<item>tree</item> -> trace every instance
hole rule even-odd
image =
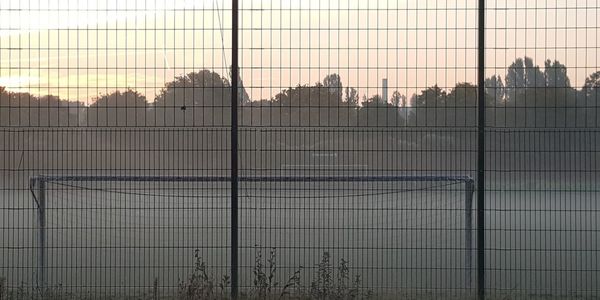
[[[600,88],[600,71],[597,71],[586,78],[583,88],[584,91],[588,92],[592,92]]]
[[[533,60],[529,57],[525,57],[524,60],[525,71],[526,87],[531,88],[545,87],[546,83],[546,79],[543,73],[538,65],[534,65]]]
[[[10,113],[9,108],[10,106],[8,93],[5,92],[5,87],[1,86],[0,87],[0,126],[5,126],[9,125],[9,117]]]
[[[352,88],[346,87],[345,97],[344,102],[345,102],[349,105],[353,106],[357,106],[358,104],[359,99],[358,92],[355,88]]]
[[[391,104],[397,107],[401,107],[405,108],[407,105],[407,98],[399,92],[398,91],[394,91],[394,92],[392,95]]]
[[[445,125],[450,126],[476,126],[477,124],[478,87],[470,83],[462,82],[464,83],[459,83],[451,90],[446,99],[444,110],[445,114]]]
[[[361,104],[363,105],[368,102],[368,100],[365,94],[364,93],[361,99]]]
[[[335,97],[340,103],[343,95],[343,87],[340,76],[339,75],[334,73],[335,74],[330,74],[326,76],[323,80],[323,86],[328,89],[329,93],[334,97]]]
[[[382,104],[385,103],[383,99],[380,95],[376,94],[377,95],[374,95],[368,99],[367,98],[366,104],[373,103],[378,103]]]
[[[415,93],[413,93],[410,98],[409,102],[413,108],[414,107],[417,106],[417,100],[418,102],[417,97],[419,96]]]
[[[495,101],[493,102],[497,103],[501,103],[504,101],[505,95],[505,88],[501,76],[494,75],[491,77],[486,79],[485,82],[485,87],[486,93],[488,96],[493,97]]]
[[[522,58],[517,58],[508,68],[505,80],[506,84],[506,96],[509,101],[516,98],[518,93],[522,92],[527,88],[532,88],[545,87],[546,83],[546,79],[539,66],[534,65],[532,58],[527,57]]]
[[[600,71],[597,71],[586,78],[584,85],[578,98],[577,111],[578,121],[578,125],[583,125],[589,127],[596,127],[600,126],[600,120],[598,120],[600,112],[599,105],[600,107]]]
[[[558,60],[552,61],[549,59],[545,61],[545,67],[544,74],[547,87],[570,88],[571,86],[570,79],[568,78],[566,65],[561,64]]]
[[[428,88],[412,99],[412,103],[413,109],[409,116],[409,123],[414,126],[428,126],[445,125],[445,117],[444,108],[447,96],[446,92],[436,85]]]
[[[570,80],[567,75],[567,67],[556,60],[553,61],[549,59],[544,62],[545,70],[541,71],[539,67],[534,65],[532,58],[527,57],[519,59],[509,66],[506,78],[506,97],[505,106],[495,108],[496,124],[503,123],[504,126],[529,127],[554,127],[575,126],[576,120],[581,119],[574,108],[578,102],[577,91],[571,88]]]
[[[415,99],[415,103],[413,103],[413,106],[418,107],[432,107],[441,106],[445,103],[446,97],[446,91],[442,90],[437,84],[424,90]]]
[[[326,76],[323,80],[323,86],[335,89],[342,89],[343,85],[342,86],[341,78],[338,74],[334,73]]]
[[[524,63],[522,58],[518,58],[507,68],[507,74],[505,79],[506,83],[506,87],[512,91],[517,88],[526,88],[525,72],[525,68]]]
[[[389,103],[385,103],[380,95],[374,95],[364,102],[358,113],[358,121],[360,126],[392,127],[393,126],[404,126],[405,122],[399,112],[397,107]]]
[[[128,90],[124,92],[116,91],[107,95],[101,96],[91,105],[87,108],[85,116],[86,116],[85,125],[90,126],[107,126],[111,127],[132,126],[137,126],[148,125],[147,112],[148,105],[146,97],[135,91]]]
[[[72,113],[71,102],[63,100],[56,96],[47,95],[39,97],[29,93],[13,92],[7,92],[3,87],[0,91],[0,126],[78,126],[77,113]]]
[[[340,94],[339,96],[333,93],[341,92],[339,76],[335,75],[326,77],[327,87],[318,81],[314,86],[304,85],[299,85],[294,88],[284,90],[275,96],[272,101],[272,106],[279,108],[271,111],[276,114],[280,114],[275,118],[283,125],[299,126],[320,125],[338,126],[341,124],[347,124],[352,117],[354,109],[352,104],[347,102],[343,102]]]
[[[156,116],[156,122],[158,126],[226,126],[231,123],[229,110],[231,106],[231,86],[228,80],[217,73],[207,70],[203,70],[198,72],[192,72],[186,75],[177,77],[174,81],[167,83],[155,100],[154,107],[154,113]],[[242,98],[238,100],[241,105]]]

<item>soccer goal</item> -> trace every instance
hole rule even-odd
[[[250,285],[252,268],[257,248],[277,249],[282,269],[313,265],[324,251],[351,262],[375,288],[392,286],[403,288],[420,285],[409,278],[404,282],[391,282],[401,274],[448,269],[464,271],[463,288],[471,287],[474,182],[469,176],[241,176],[240,180],[239,207],[239,246],[241,287]],[[35,176],[30,179],[30,186],[37,213],[37,261],[36,280],[39,287],[76,282],[75,286],[139,286],[151,281],[159,273],[172,285],[185,276],[189,253],[200,250],[203,260],[218,269],[215,274],[227,274],[230,268],[228,255],[238,252],[229,241],[231,228],[230,177],[198,176],[60,176]],[[443,261],[436,265],[416,265],[410,255],[427,255]],[[439,253],[455,249],[463,256],[458,259]],[[89,278],[82,272],[66,272],[65,270],[90,270]],[[119,270],[107,276],[105,269]],[[124,281],[135,277],[139,282]],[[444,279],[450,285],[456,284],[449,279]],[[456,266],[455,260],[460,260],[462,265]],[[376,274],[380,270],[388,273]]]

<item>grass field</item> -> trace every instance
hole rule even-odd
[[[464,299],[473,296],[467,292],[464,234],[464,198],[459,188],[446,188],[442,191],[383,193],[356,194],[362,187],[335,187],[331,193],[322,187],[312,188],[281,194],[281,187],[264,186],[246,190],[242,196],[240,222],[240,280],[248,297],[267,296],[277,298],[296,271],[301,270],[298,288],[285,297],[311,298],[310,287],[319,277],[319,266],[324,253],[328,253],[335,287],[340,261],[348,261],[350,283],[358,274],[363,291],[371,291],[376,299]],[[48,275],[50,288],[46,295],[58,294],[58,298],[171,299],[180,298],[180,285],[197,271],[197,258],[201,258],[215,293],[229,271],[228,249],[229,231],[228,207],[222,200],[229,195],[213,193],[204,198],[186,197],[185,193],[175,197],[136,195],[114,195],[90,190],[77,192],[56,190],[48,214]],[[597,299],[599,276],[597,222],[599,215],[598,193],[592,188],[573,190],[550,183],[528,191],[503,187],[489,192],[486,216],[487,282],[490,299]],[[2,194],[3,206],[17,209],[2,211],[1,270],[5,296],[18,297],[21,288],[23,297],[32,297],[36,279],[35,214],[28,191],[16,192],[3,190]],[[270,281],[279,283],[268,292],[257,292],[257,286],[257,256],[261,253],[263,273],[267,274],[269,254],[273,247],[277,252],[276,271]],[[390,190],[385,186],[377,186],[378,191]]]

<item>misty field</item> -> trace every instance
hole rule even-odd
[[[469,283],[465,219],[465,190],[461,184],[423,184],[419,186],[394,183],[333,183],[316,185],[309,183],[280,184],[272,183],[248,183],[242,186],[240,197],[240,277],[242,286],[250,290],[256,283],[256,265],[267,267],[270,251],[276,252],[276,270],[272,280],[283,285],[300,269],[299,285],[308,289],[318,276],[318,265],[325,252],[330,256],[334,279],[341,259],[347,262],[351,278],[359,277],[361,286],[380,295],[397,295],[414,290],[414,294],[446,291],[460,294],[476,282],[474,272]],[[215,283],[229,274],[229,192],[226,184],[138,183],[65,184],[49,183],[47,198],[47,285],[71,291],[122,294],[147,292],[156,284],[164,294],[171,293],[193,273],[197,253]],[[530,295],[541,293],[559,296],[598,296],[599,266],[597,225],[599,214],[598,194],[592,183],[574,190],[548,182],[529,184],[529,190],[507,189],[493,184],[487,197],[486,215],[487,281],[491,294],[507,293]],[[1,195],[2,202],[1,276],[11,288],[35,286],[37,267],[37,229],[33,195],[27,190],[4,190]],[[471,262],[475,268],[475,251]]]

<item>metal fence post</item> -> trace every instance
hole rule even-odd
[[[238,277],[238,187],[239,183],[238,172],[238,85],[239,74],[238,57],[238,37],[239,31],[238,16],[239,14],[238,9],[239,5],[238,0],[232,0],[232,50],[231,83],[231,175],[231,264],[231,279],[232,289],[231,291],[233,299],[237,299],[239,286]]]
[[[478,298],[482,300],[485,299],[485,220],[484,216],[485,178],[485,132],[486,120],[485,116],[486,112],[485,101],[485,25],[485,0],[479,0],[479,4],[478,11],[479,15],[478,36],[478,137],[477,192],[477,275],[478,279],[477,292]]]
[[[46,198],[46,184],[44,180],[40,179],[35,183],[37,183],[38,195],[38,236],[38,268],[37,272],[38,288],[43,292],[46,286]]]
[[[474,190],[474,184],[473,180],[466,180],[465,183],[465,226],[466,230],[465,234],[466,260],[466,285],[468,289],[472,288],[472,277],[473,247],[472,239],[473,231],[473,211],[472,213]]]

